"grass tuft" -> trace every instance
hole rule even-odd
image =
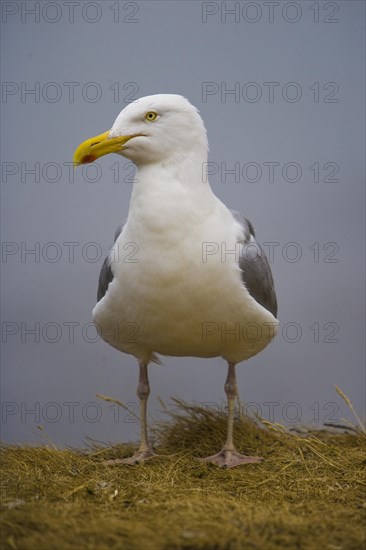
[[[136,447],[131,444],[109,447],[93,446],[82,451],[68,449],[60,450],[50,446],[39,447],[3,445],[1,451],[2,487],[2,548],[27,550],[60,548],[64,549],[189,550],[239,550],[296,548],[300,549],[359,550],[365,542],[365,438],[359,421],[357,428],[311,431],[304,433],[289,430],[278,424],[238,417],[235,422],[235,441],[240,452],[265,457],[265,462],[226,470],[193,459],[217,452],[226,438],[226,414],[174,399],[175,410],[169,413],[169,419],[156,425],[152,433],[160,457],[136,466],[105,466],[102,460],[130,455]]]

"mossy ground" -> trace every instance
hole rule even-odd
[[[156,450],[162,457],[134,466],[105,466],[101,462],[108,458],[127,456],[134,450],[131,445],[80,451],[28,446],[4,446],[2,450],[2,549],[47,550],[53,549],[200,550],[292,549],[359,550],[364,549],[366,500],[365,493],[365,439],[361,433],[320,431],[304,434],[290,433],[278,426],[261,426],[244,418],[236,420],[235,438],[239,452],[264,456],[264,463],[245,465],[228,470],[194,460],[193,456],[204,456],[218,451],[225,437],[226,415],[181,403],[180,412],[155,431]]]

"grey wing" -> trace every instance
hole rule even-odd
[[[237,212],[231,211],[234,217],[242,226],[244,238],[242,244],[242,249],[239,261],[239,266],[242,272],[242,280],[250,294],[257,302],[268,310],[276,317],[278,310],[273,278],[269,262],[261,246],[256,242],[254,229],[250,221]]]
[[[97,297],[98,302],[103,298],[107,291],[110,283],[113,279],[113,274],[111,269],[110,260],[110,254],[105,259],[102,266],[99,277]],[[123,225],[120,225],[116,230],[114,240],[115,243],[123,229]]]

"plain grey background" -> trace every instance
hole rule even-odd
[[[117,115],[130,100],[154,93],[181,93],[199,108],[208,130],[210,183],[219,198],[252,220],[260,241],[273,251],[272,266],[279,302],[280,335],[263,353],[238,367],[239,392],[248,409],[285,424],[300,423],[321,427],[323,422],[353,418],[333,387],[337,383],[350,398],[362,417],[365,409],[364,341],[364,37],[365,5],[364,1],[299,2],[114,2],[2,2],[2,304],[2,439],[8,442],[43,441],[45,436],[58,445],[83,445],[88,437],[104,442],[137,440],[138,426],[133,417],[96,397],[97,392],[136,405],[137,360],[122,354],[97,340],[90,324],[99,271],[118,224],[126,217],[131,193],[133,166],[117,155],[102,158],[95,167],[73,171],[70,165],[74,150],[80,142],[110,128]],[[224,407],[226,366],[222,359],[163,358],[163,366],[150,366],[151,394],[149,404],[149,419],[161,417],[158,396],[171,407],[171,395],[215,407]]]

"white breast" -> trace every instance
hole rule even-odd
[[[150,196],[136,201],[130,211],[128,222],[116,243],[112,255],[112,269],[114,277],[105,296],[94,308],[93,317],[99,328],[102,336],[109,344],[122,351],[148,361],[156,354],[205,357],[221,356],[230,361],[239,362],[254,355],[263,349],[274,335],[278,323],[271,313],[257,303],[249,294],[242,283],[240,270],[234,254],[221,255],[223,247],[226,251],[234,250],[238,241],[239,227],[229,211],[213,194],[206,198],[205,209],[197,196],[198,204],[193,202],[183,189],[180,194],[177,189],[174,196],[167,194],[165,204],[156,203]]]

